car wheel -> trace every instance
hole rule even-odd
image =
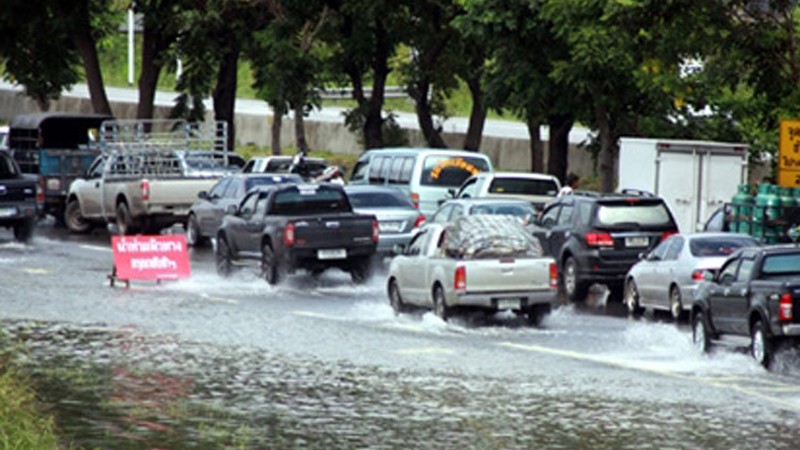
[[[187,220],[186,229],[186,233],[187,245],[195,247],[202,247],[206,245],[208,241],[208,238],[202,235],[197,218],[194,214],[190,214],[189,218]]]
[[[352,281],[357,284],[361,284],[366,282],[371,277],[372,273],[372,269],[371,258],[366,257],[354,263],[350,271]]]
[[[233,271],[233,267],[230,248],[225,238],[220,236],[217,241],[215,256],[216,269],[218,274],[224,278],[229,277]]]
[[[773,343],[766,328],[766,326],[762,320],[757,320],[753,325],[751,332],[751,354],[756,361],[765,368],[769,368],[772,362],[772,359],[774,355]]]
[[[638,289],[635,280],[632,278],[626,281],[623,299],[627,308],[629,315],[636,318],[640,317],[644,309],[640,306]]]
[[[401,296],[399,288],[395,279],[393,277],[389,282],[388,292],[390,304],[395,313],[398,314],[406,311],[407,307],[404,303]]]
[[[262,248],[262,270],[265,280],[271,285],[276,285],[281,281],[282,275],[279,262],[273,248],[269,243],[265,243]]]
[[[130,235],[138,233],[138,227],[133,222],[128,205],[124,202],[120,202],[117,206],[116,215],[116,222],[118,234],[123,235]]]
[[[526,316],[527,321],[528,325],[535,326],[540,325],[544,317],[551,312],[551,308],[549,304],[544,304],[542,305],[535,305],[531,306],[527,309]]]
[[[692,341],[694,346],[702,353],[707,353],[710,349],[711,344],[710,335],[710,328],[706,316],[704,312],[699,312],[694,315],[692,325]]]
[[[92,224],[82,216],[80,209],[80,202],[76,199],[72,199],[67,203],[64,214],[64,222],[67,228],[71,233],[78,234],[86,234],[90,232],[92,228]]]
[[[680,290],[677,286],[673,286],[670,290],[670,310],[672,317],[675,322],[679,322],[683,315],[683,309],[682,298]]]
[[[445,297],[444,290],[441,286],[437,284],[434,289],[434,313],[441,319],[445,321],[449,320],[450,312],[450,308],[447,306]]]
[[[32,237],[35,226],[35,219],[25,219],[18,223],[13,226],[13,233],[16,240],[20,242],[26,243],[30,241]]]
[[[563,284],[563,288],[569,300],[573,302],[580,302],[585,301],[588,291],[588,286],[586,283],[579,279],[577,261],[572,257],[568,257],[565,262],[562,276]]]

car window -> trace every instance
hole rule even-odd
[[[592,217],[592,211],[595,204],[588,202],[577,202],[576,205],[576,211],[578,215],[577,220],[580,223],[587,225]]]
[[[540,223],[544,226],[550,227],[556,225],[558,223],[558,219],[559,213],[561,209],[561,205],[555,205],[545,210],[543,214]]]
[[[261,193],[258,198],[255,209],[255,217],[261,217],[265,216],[267,211],[268,197],[267,193]]]
[[[456,220],[464,215],[464,207],[461,205],[454,205],[451,212],[449,217],[449,221],[452,222]]]
[[[739,258],[728,261],[721,269],[719,273],[718,280],[722,283],[730,283],[736,279],[736,275],[740,260]]]
[[[668,251],[674,240],[673,238],[668,238],[657,245],[653,250],[650,255],[651,259],[661,260],[665,260]]]
[[[758,242],[751,238],[747,237],[729,236],[731,237],[719,237],[711,238],[693,239],[690,244],[690,251],[693,256],[700,257],[711,257],[726,256],[730,254],[735,250],[739,248],[751,246],[757,246]]]
[[[350,179],[351,181],[358,180],[362,180],[366,178],[367,174],[367,170],[369,165],[367,160],[361,160],[357,161],[353,169]]]
[[[567,226],[571,224],[574,211],[575,210],[574,205],[564,204],[561,209],[558,219],[558,225]]]
[[[350,204],[343,190],[322,187],[325,185],[301,185],[296,186],[291,189],[283,190],[276,193],[271,212],[275,214],[295,215],[299,215],[322,212],[347,212],[351,211]]]
[[[465,181],[457,195],[458,198],[468,198],[477,196],[478,178],[472,178]]]
[[[348,196],[353,207],[360,208],[393,208],[402,207],[413,208],[413,205],[407,195],[399,193],[383,192],[365,192],[348,192]]]
[[[226,188],[230,182],[231,178],[223,178],[213,186],[209,193],[211,197],[222,198]]]
[[[17,174],[13,162],[12,158],[5,153],[0,153],[0,179],[4,179],[15,178]]]
[[[444,205],[438,210],[429,218],[428,222],[433,223],[446,223],[451,212],[454,206],[455,205]]]
[[[488,171],[490,168],[488,161],[480,157],[459,156],[455,157],[439,155],[430,155],[425,158],[423,164],[421,180],[422,185],[430,186],[451,187],[458,187],[469,177],[483,171]]]
[[[601,203],[597,209],[596,218],[596,224],[602,226],[611,226],[629,223],[634,223],[640,225],[667,225],[673,223],[664,203],[615,203],[607,204]]]
[[[239,194],[242,183],[242,179],[231,179],[230,183],[227,186],[223,195],[223,198],[236,198]]]
[[[407,183],[411,181],[415,159],[414,157],[403,157],[403,165],[401,170],[400,179],[400,183]]]
[[[766,275],[782,275],[796,273],[800,272],[800,253],[794,254],[782,254],[770,255],[765,258],[762,268],[762,272]]]
[[[241,204],[238,213],[239,216],[248,216],[252,214],[255,210],[255,206],[258,199],[259,195],[258,193],[253,193],[245,198]]]
[[[248,173],[253,171],[255,163],[255,160],[249,160],[245,165],[242,170],[243,172]]]
[[[748,281],[750,278],[752,272],[755,265],[755,260],[751,258],[743,258],[740,265],[737,277],[737,281]]]
[[[412,239],[409,245],[404,254],[412,256],[420,254],[424,245],[429,234],[425,229]]]
[[[389,171],[388,179],[389,183],[401,183],[402,181],[401,173],[405,158],[399,157],[395,157],[392,162]]]
[[[389,161],[389,158],[382,156],[373,157],[373,161],[369,168],[369,183],[382,183],[385,181],[382,177],[383,169],[384,164]]]
[[[677,260],[684,245],[685,239],[680,236],[676,236],[669,240],[673,241],[669,245],[664,258],[666,260]]]
[[[558,193],[559,187],[552,179],[534,179],[522,177],[517,178],[507,177],[497,178],[496,176],[492,181],[488,188],[489,193],[533,195],[554,196]]]

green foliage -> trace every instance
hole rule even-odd
[[[41,449],[53,449],[58,448],[53,419],[42,412],[41,406],[37,401],[34,391],[30,387],[30,381],[22,374],[13,368],[4,357],[0,355],[0,448],[12,450]]]

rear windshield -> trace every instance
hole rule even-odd
[[[666,207],[663,203],[614,203],[612,204],[600,204],[597,210],[596,217],[596,224],[599,226],[607,226],[611,227],[618,226],[674,226],[673,222]]]
[[[270,185],[285,183],[300,183],[304,180],[298,175],[294,174],[282,174],[284,175],[279,175],[252,177],[245,178],[245,192],[247,192],[255,186]]]
[[[286,215],[299,215],[316,213],[337,212],[347,212],[351,211],[350,205],[346,196],[342,190],[326,189],[316,185],[302,185],[295,189],[287,190],[279,192],[276,195],[271,212],[275,214]]]
[[[421,184],[426,186],[449,187],[459,187],[467,178],[480,172],[490,170],[489,164],[484,158],[465,156],[447,156],[443,155],[435,156],[432,155],[425,158],[423,165],[421,179]]]
[[[393,208],[401,207],[414,208],[408,196],[402,193],[378,192],[349,192],[348,197],[353,207],[358,208],[371,208],[378,207]]]
[[[495,178],[489,187],[488,192],[494,193],[530,195],[551,196],[555,196],[559,190],[557,184],[552,180],[541,180],[526,178]]]
[[[537,213],[532,205],[519,205],[497,204],[486,204],[484,205],[475,205],[470,210],[470,215],[484,214],[507,215],[511,215],[521,217],[531,216]]]
[[[690,243],[690,251],[693,256],[701,257],[712,256],[726,256],[732,253],[736,249],[749,246],[756,246],[759,244],[753,239],[742,237],[721,237],[715,238],[692,239]]]
[[[796,274],[800,271],[800,253],[794,254],[787,254],[767,256],[764,261],[762,269],[762,272],[767,275],[773,275]]]

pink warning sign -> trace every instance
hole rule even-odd
[[[185,236],[181,234],[174,235],[163,235],[113,236],[112,241],[113,257],[116,270],[116,277],[121,280],[152,280],[190,278],[190,265]]]

